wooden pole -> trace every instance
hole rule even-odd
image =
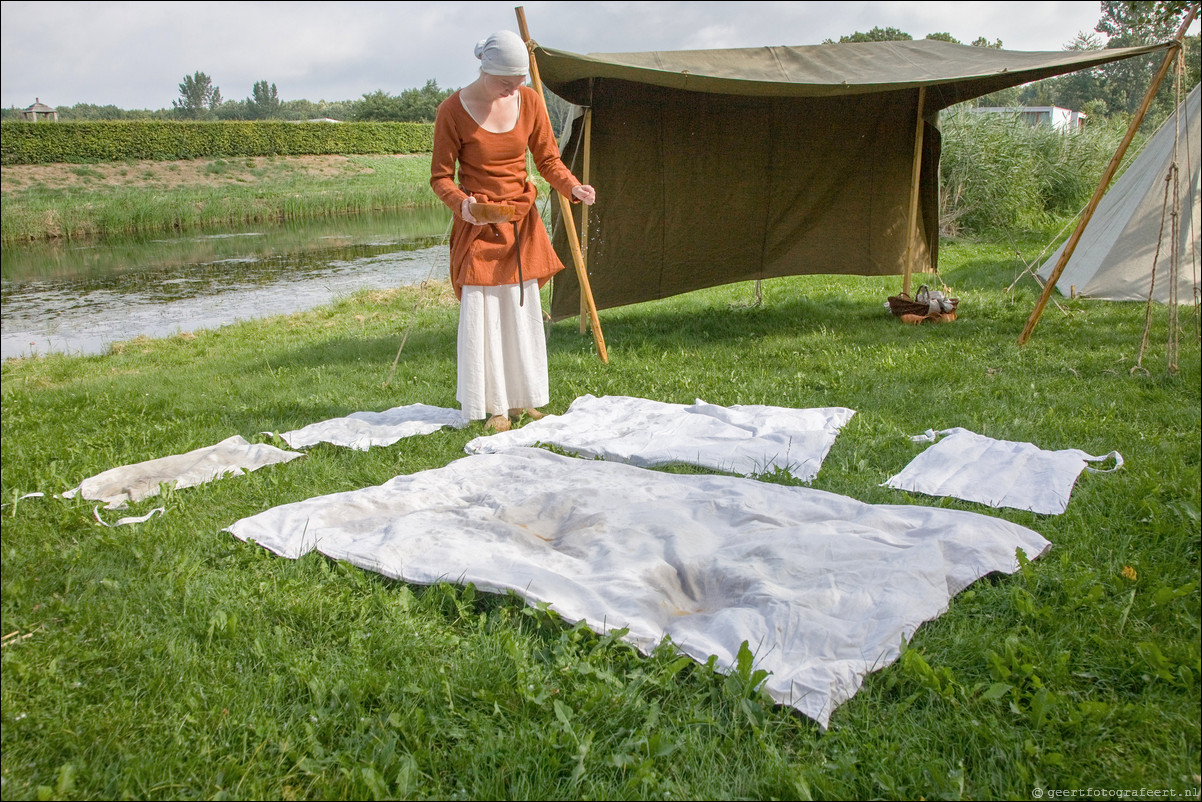
[[[911,188],[906,226],[907,234],[902,293],[909,297],[914,257],[918,207],[921,173],[921,163],[924,138],[924,119],[923,110],[925,102],[925,87],[919,87],[916,125],[915,130]]]
[[[1018,345],[1024,345],[1030,337],[1045,307],[1056,284],[1078,244],[1102,197],[1105,193],[1144,118],[1165,75],[1182,48],[1181,43],[1186,31],[1196,15],[1196,10],[1190,10],[1174,37],[1174,46],[1169,49],[1126,133],[1106,169],[1076,228],[1066,244],[1049,278],[1044,286],[1039,299],[1018,340]]]
[[[586,107],[584,111],[583,132],[583,150],[582,183],[591,184],[590,177],[592,107]],[[589,207],[585,205],[582,209],[581,230],[581,237],[582,253],[586,275],[588,263],[588,235]],[[587,314],[588,310],[586,298],[582,290],[580,297],[579,328],[582,335],[586,332],[588,319]]]
[[[608,363],[607,351],[590,286],[572,211],[570,201],[561,194],[555,193],[559,196],[561,213],[565,222],[564,229],[567,236],[582,296],[586,299],[594,341],[600,358],[603,363]],[[533,51],[533,43],[529,35],[523,7],[519,6],[515,9],[522,39],[531,50],[530,57],[530,74],[533,87],[543,96],[543,89]]]

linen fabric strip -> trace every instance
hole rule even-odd
[[[496,452],[515,447],[551,444],[585,458],[599,458],[651,468],[678,462],[749,476],[783,470],[803,481],[814,480],[840,429],[853,417],[855,411],[844,408],[799,409],[761,405],[718,406],[698,400],[693,405],[675,404],[633,397],[584,395],[576,399],[562,416],[548,416],[516,430],[474,439],[464,446],[468,453]]]
[[[214,445],[184,453],[111,469],[89,478],[62,495],[69,498],[79,495],[86,499],[106,502],[106,509],[115,509],[157,495],[164,484],[180,489],[195,486],[230,475],[241,475],[268,465],[289,461],[304,455],[287,451],[265,444],[252,444],[236,434]]]
[[[359,450],[367,450],[374,446],[389,446],[407,437],[433,433],[444,427],[465,428],[469,423],[458,410],[417,403],[393,408],[380,412],[360,411],[344,416],[310,424],[300,429],[283,433],[279,436],[292,448],[304,448],[323,442]]]

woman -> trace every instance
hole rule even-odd
[[[476,45],[475,54],[481,61],[480,75],[473,83],[449,96],[439,107],[436,117],[430,183],[437,196],[455,212],[451,236],[450,276],[461,305],[458,338],[458,401],[467,420],[487,419],[486,427],[501,431],[510,429],[510,419],[543,417],[536,409],[550,401],[544,328],[538,288],[564,267],[554,252],[535,203],[536,191],[526,172],[526,154],[529,149],[540,174],[563,196],[592,205],[596,197],[592,187],[581,184],[561,161],[541,96],[524,84],[529,65],[528,49],[517,34],[501,30]],[[512,206],[512,222],[483,223],[471,211],[474,203]]]

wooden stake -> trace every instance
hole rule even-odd
[[[923,110],[925,102],[925,87],[919,87],[912,168],[912,177],[910,199],[906,225],[907,229],[907,240],[903,278],[903,294],[909,297],[914,258],[917,217],[921,172],[921,163],[924,138],[924,119]]]
[[[1057,282],[1076,248],[1102,197],[1105,193],[1127,150],[1134,138],[1144,118],[1165,75],[1182,48],[1181,43],[1186,31],[1196,15],[1196,9],[1191,9],[1174,37],[1175,45],[1169,49],[1126,133],[1106,169],[1076,228],[1066,244],[1049,278],[1045,284],[1039,299],[1018,340],[1018,345],[1024,345],[1030,337]]]
[[[572,211],[570,201],[561,194],[555,193],[559,196],[561,213],[565,222],[564,229],[567,236],[582,296],[586,299],[594,341],[600,358],[603,363],[608,363],[607,351],[590,286]],[[530,50],[530,75],[533,86],[546,101],[533,52],[533,43],[529,35],[523,7],[519,6],[515,9],[522,38]]]
[[[583,150],[582,183],[590,185],[591,139],[592,107],[586,107],[584,111],[583,132]],[[589,207],[585,205],[582,209],[581,230],[581,241],[585,270],[587,274],[588,258],[588,237]],[[580,302],[579,325],[581,335],[586,332],[588,319],[587,314],[588,310],[585,295],[581,291]]]

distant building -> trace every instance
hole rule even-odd
[[[35,103],[25,109],[23,113],[23,119],[36,122],[43,120],[57,122],[58,118],[56,110],[46,105],[41,103],[39,98],[35,98]]]
[[[1032,126],[1039,125],[1049,125],[1058,130],[1073,132],[1081,130],[1084,126],[1087,115],[1078,111],[1052,106],[1023,106],[1019,107],[974,107],[969,110],[974,113],[1008,114],[1020,118]]]

